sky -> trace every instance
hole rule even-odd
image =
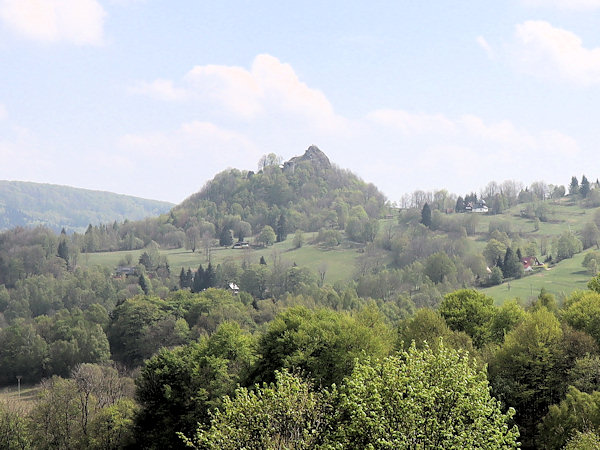
[[[334,163],[377,185],[392,202],[413,191],[445,189],[458,195],[481,190],[489,181],[517,180],[527,185],[535,181],[567,185],[573,175],[595,180],[600,176],[600,0],[395,1],[346,1],[66,0],[0,0],[0,179],[51,183],[113,192],[178,203],[202,188],[215,174],[226,169],[256,170],[261,155],[274,153],[287,160],[316,144]]]

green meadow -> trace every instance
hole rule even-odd
[[[343,244],[337,247],[330,249],[310,244],[317,233],[304,233],[305,244],[299,249],[293,248],[293,235],[289,235],[285,241],[265,248],[238,249],[219,247],[210,248],[210,261],[214,266],[226,261],[234,261],[240,264],[244,263],[251,264],[258,263],[263,256],[268,265],[276,261],[291,265],[295,263],[299,266],[308,267],[316,273],[320,270],[325,270],[325,282],[330,284],[351,279],[355,272],[357,259],[361,254],[357,249]],[[204,267],[208,264],[209,258],[205,249],[198,249],[194,252],[184,249],[174,249],[170,250],[160,250],[161,254],[167,256],[172,273],[178,274],[182,268],[195,270],[201,263]],[[144,250],[124,251],[81,254],[78,263],[82,266],[94,266],[98,265],[115,268],[129,257],[135,265]]]
[[[356,272],[358,260],[362,254],[360,249],[346,241],[334,248],[326,248],[312,243],[317,233],[304,233],[304,246],[297,249],[293,247],[293,235],[289,235],[285,241],[265,248],[238,249],[214,247],[207,251],[201,248],[194,252],[184,249],[161,250],[161,254],[167,255],[172,273],[178,274],[182,267],[196,269],[200,264],[207,266],[209,259],[215,265],[228,261],[250,264],[258,263],[263,256],[268,264],[278,262],[312,268],[313,272],[325,271],[325,282],[329,284],[350,280]],[[509,224],[512,235],[519,234],[523,243],[533,239],[539,242],[545,240],[549,248],[553,239],[566,231],[579,232],[587,222],[591,222],[598,208],[584,208],[564,199],[559,201],[548,201],[548,221],[539,223],[536,231],[534,220],[522,216],[521,211],[525,205],[518,205],[500,215],[479,215],[475,235],[469,238],[473,244],[470,251],[480,253],[486,245],[490,224],[499,221]],[[562,261],[547,270],[541,269],[519,280],[515,280],[481,290],[494,298],[497,303],[502,303],[508,299],[517,298],[524,302],[528,302],[539,294],[540,289],[544,288],[561,299],[576,289],[584,289],[591,276],[582,266],[584,252],[571,259]],[[78,263],[83,266],[93,266],[97,265],[115,268],[129,259],[135,264],[144,250],[127,251],[81,254]],[[387,224],[396,223],[395,219],[381,220],[380,235]]]
[[[586,289],[586,286],[592,275],[586,271],[582,264],[586,252],[582,252],[569,259],[564,260],[550,268],[546,269],[538,269],[533,273],[517,280],[512,280],[503,284],[481,290],[487,295],[495,299],[496,304],[501,304],[507,300],[516,298],[527,304],[540,293],[542,288],[555,295],[559,301],[563,299],[575,290],[580,289]]]

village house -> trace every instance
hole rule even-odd
[[[532,257],[525,257],[521,259],[524,269],[524,271],[528,272],[533,271],[534,267],[539,267],[544,265],[537,259],[538,258],[534,256]]]
[[[485,201],[486,200],[481,199],[474,202],[468,202],[465,206],[465,211],[468,212],[483,213],[487,213],[488,211],[488,207]]]

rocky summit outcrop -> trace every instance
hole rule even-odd
[[[283,168],[284,171],[289,171],[293,172],[297,164],[308,161],[319,171],[324,171],[331,168],[331,164],[327,156],[315,145],[311,145],[305,152],[303,155],[291,158],[290,160],[284,163]]]

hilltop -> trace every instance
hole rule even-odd
[[[219,173],[198,192],[173,209],[172,214],[174,226],[186,229],[201,222],[212,223],[218,236],[224,230],[231,230],[235,233],[240,233],[246,227],[246,235],[254,234],[267,225],[276,230],[280,218],[284,216],[288,230],[317,231],[322,228],[345,228],[348,219],[353,215],[372,218],[381,217],[386,198],[373,184],[368,184],[355,175],[332,164],[327,156],[317,146],[311,146],[300,156],[294,157],[282,164],[281,158],[273,154],[262,157],[259,172],[231,169]]]
[[[59,232],[63,227],[67,231],[84,231],[89,224],[97,225],[103,223],[111,223],[115,221],[132,220],[137,220],[158,215],[169,211],[173,205],[167,202],[145,199],[102,191],[90,190],[58,185],[16,181],[0,181],[0,231],[20,226],[28,227],[42,225]]]

